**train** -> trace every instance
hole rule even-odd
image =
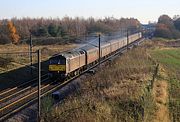
[[[115,53],[128,44],[132,43],[142,38],[142,33],[140,32],[129,35],[130,36],[124,37],[123,37],[116,39],[114,39],[106,41],[100,43],[100,49],[97,42],[94,44],[88,44],[78,48],[56,54],[49,58],[49,68],[48,66],[49,72],[49,77],[54,79],[57,78],[63,79],[70,78],[77,75],[96,64],[99,62],[99,59],[102,60]]]

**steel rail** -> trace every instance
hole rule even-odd
[[[17,88],[22,87],[34,81],[37,81],[38,79],[39,78],[34,78],[36,79],[33,79],[18,86],[17,86],[5,91],[3,91],[0,93],[0,97],[2,97],[2,95],[6,94],[13,91],[14,90],[19,89]],[[45,74],[40,77],[42,78],[46,76],[48,76],[48,74]]]
[[[17,95],[24,92],[24,91],[28,90],[33,87],[37,85],[37,83],[35,83],[32,85],[27,87],[22,89],[22,90],[15,92],[15,93],[3,98],[4,99],[0,99],[0,102],[4,101],[14,96],[16,97],[16,95]],[[42,83],[48,80],[48,78],[44,79],[43,79],[41,83]]]

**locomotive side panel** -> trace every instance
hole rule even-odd
[[[66,63],[67,67],[67,74],[77,69],[78,67],[79,69],[79,56],[75,56],[77,57],[74,57],[67,59],[67,65]]]
[[[69,72],[68,73],[73,71],[79,68],[80,64],[80,60],[79,56],[75,56],[77,57],[70,58],[68,62],[69,66]]]
[[[86,65],[86,58],[85,53],[83,54],[81,54],[79,58],[80,64],[79,62],[79,67],[82,67]]]
[[[84,50],[80,49],[76,49],[77,53],[78,51],[79,59],[79,67],[82,67],[86,65],[86,52]]]
[[[86,58],[85,60],[85,54],[78,54],[77,56],[73,57],[68,60],[68,67],[67,68],[69,69],[67,73],[69,73],[78,69],[81,68],[81,67],[86,65],[86,60],[85,62]]]

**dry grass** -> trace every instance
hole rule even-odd
[[[25,52],[29,51],[29,45],[24,44],[18,45],[6,44],[8,45],[0,45],[0,53],[4,53],[7,52],[5,53],[20,52]],[[74,44],[70,44],[68,45],[53,45],[39,46],[35,46],[33,47],[33,51],[35,51],[39,49],[47,48],[52,50],[55,51],[61,51],[76,47],[76,45]]]
[[[168,86],[167,81],[156,81],[154,84],[153,90],[153,94],[156,104],[156,109],[155,116],[153,121],[156,122],[170,122],[169,117],[168,102]]]
[[[175,81],[180,77],[178,77],[179,67],[174,67],[179,64],[179,54],[176,50],[176,52],[169,47],[169,45],[167,49],[167,41],[158,40],[154,41],[149,41],[144,45],[140,48],[134,49],[102,68],[100,72],[93,76],[87,78],[82,82],[81,87],[75,94],[65,100],[54,109],[50,110],[49,113],[44,115],[42,119],[49,121],[55,118],[59,118],[54,121],[109,121],[118,121],[122,122],[126,121],[131,122],[131,121],[160,122],[179,121],[179,103],[172,101],[169,102],[169,93],[172,98],[170,100],[174,100],[174,98],[178,98],[179,82]],[[154,68],[153,66],[156,59],[160,59],[158,62],[163,64],[163,66],[160,66],[158,75],[153,87],[152,94],[149,90],[149,81],[152,77],[152,73],[154,73]],[[171,77],[170,73],[177,77],[175,79],[171,79],[170,86],[168,86],[168,82],[165,82]],[[156,51],[156,55],[151,55],[154,59],[150,59],[149,55],[149,51]],[[166,52],[160,56],[158,51]],[[167,91],[170,87],[171,92]],[[165,56],[170,55],[168,58]]]
[[[42,55],[42,59],[45,60],[51,56],[52,55],[56,53],[58,53],[62,51],[68,50],[76,47],[76,45],[74,44],[70,44],[68,45],[54,45],[38,46],[34,46],[33,48],[33,52],[38,51],[36,50],[41,49]],[[6,45],[0,45],[0,53],[8,53],[21,52],[29,52],[29,45],[15,45],[10,44]],[[27,53],[27,57],[25,57],[25,59],[28,58],[28,53]],[[12,56],[13,58],[13,55]]]
[[[86,121],[90,122],[101,121],[136,121],[134,120],[142,121],[143,117],[148,121],[151,115],[149,115],[153,110],[153,102],[151,98],[150,93],[149,95],[145,92],[147,84],[148,84],[150,79],[152,79],[153,66],[151,61],[148,57],[144,48],[137,48],[139,49],[134,49],[123,55],[112,62],[107,63],[106,66],[101,66],[100,71],[93,76],[89,76],[81,82],[81,89],[78,89],[73,95],[69,97],[60,104],[54,108],[43,115],[43,121],[78,121],[82,122]],[[145,105],[145,102],[150,103],[149,105]],[[151,109],[147,110],[148,106]]]

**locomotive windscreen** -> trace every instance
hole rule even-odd
[[[66,66],[66,59],[62,56],[58,56],[56,57],[50,58],[49,63],[49,71],[65,71],[66,69],[65,70]]]
[[[50,58],[49,63],[52,64],[60,64],[65,65],[66,63],[66,59],[64,57],[60,56],[56,57]]]

